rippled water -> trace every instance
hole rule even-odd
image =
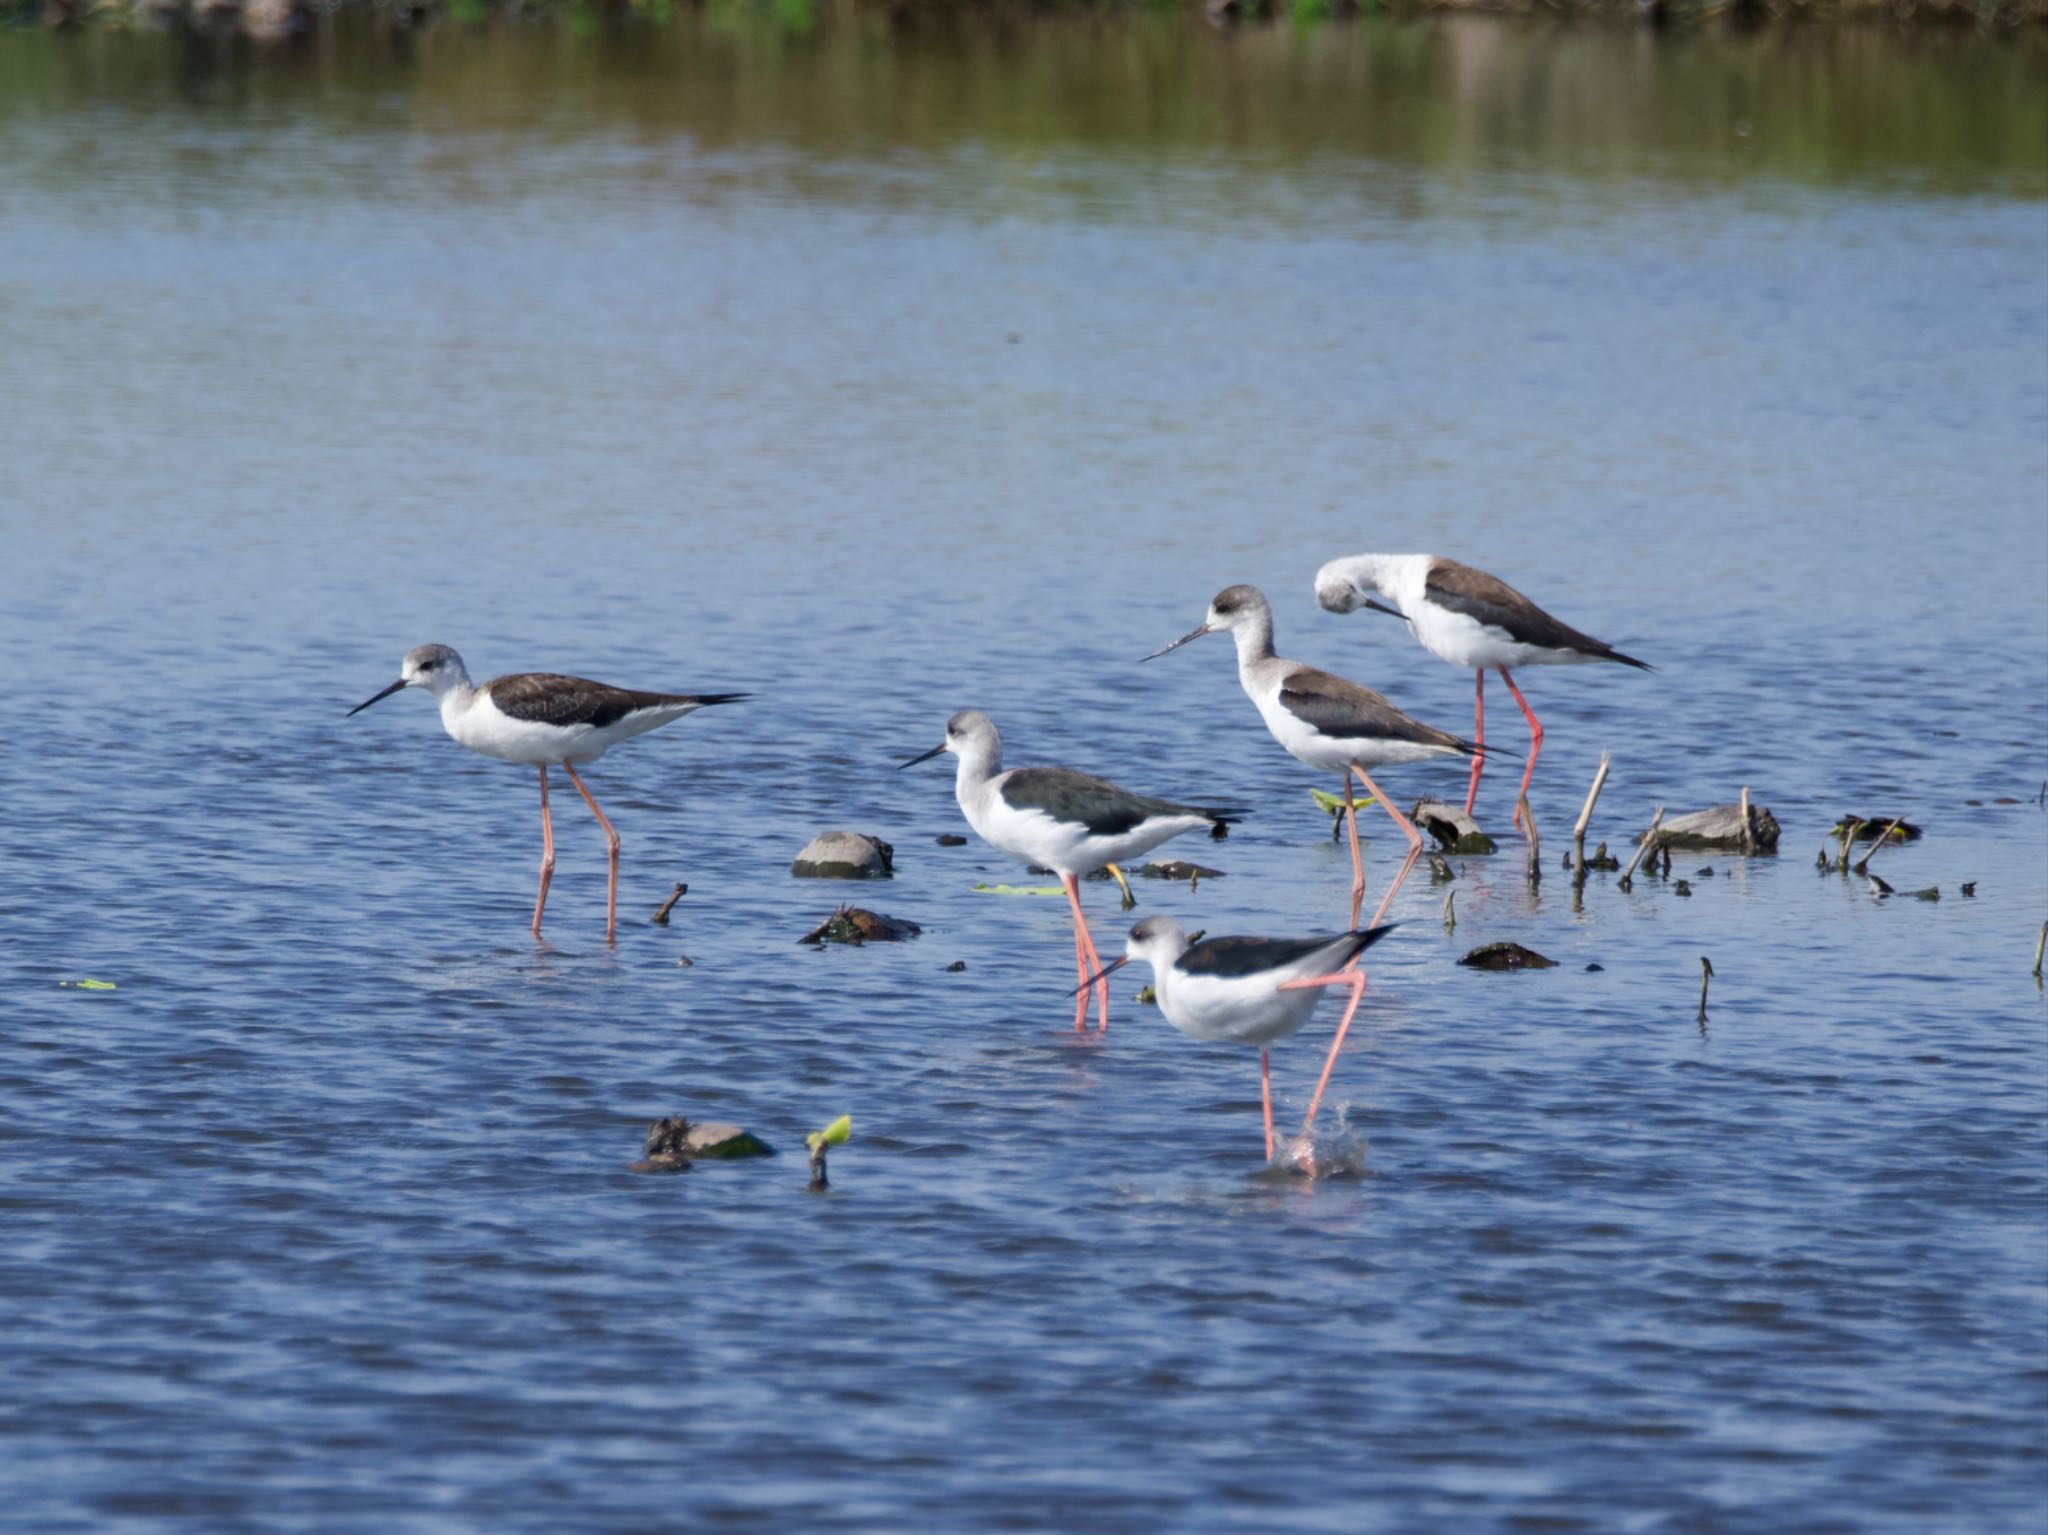
[[[0,1485],[21,1528],[2026,1531],[2048,1490],[2044,1002],[2027,968],[2048,897],[2048,210],[2031,44],[1410,26],[1221,34],[1143,18],[903,35],[843,21],[809,33],[335,30],[281,53],[150,37],[0,35],[0,191],[5,710]],[[1410,881],[1334,1088],[1362,1177],[1262,1180],[1252,1055],[1182,1041],[1121,984],[1106,1044],[1070,1035],[1064,903],[972,891],[1025,876],[956,831],[946,767],[893,771],[963,705],[989,709],[1012,752],[1256,810],[1230,841],[1168,847],[1227,871],[1196,890],[1143,882],[1142,906],[1218,932],[1327,930],[1345,915],[1349,863],[1210,640],[1141,669],[1230,580],[1269,588],[1283,650],[1369,680],[1421,715],[1463,729],[1471,682],[1373,622],[1318,614],[1308,577],[1329,554],[1431,548],[1493,568],[1660,671],[1526,673],[1550,732],[1534,794],[1548,867],[1532,895],[1517,850],[1457,865],[1455,934],[1425,876]],[[478,673],[546,666],[648,686],[757,693],[624,748],[588,774],[625,838],[622,940],[602,944],[602,845],[566,792],[547,945],[525,935],[538,842],[531,775],[463,754],[413,695],[343,719],[426,639],[458,644]],[[1621,847],[1650,816],[1755,794],[1786,827],[1779,858],[1679,857],[1692,889],[1595,875],[1577,903],[1555,858],[1602,749],[1616,761],[1594,831]],[[632,1176],[643,1123],[669,1112],[741,1120],[784,1149],[773,1163]],[[1880,901],[1812,864],[1838,812],[1906,812],[1928,835],[1873,867],[1940,902]],[[828,824],[887,837],[900,877],[850,889],[791,880],[788,860]],[[794,942],[847,893],[926,927],[911,944],[813,952]],[[1275,1054],[1284,1115],[1301,1113],[1335,1005]],[[843,1111],[856,1122],[826,1198],[805,1193],[801,1135]],[[1559,969],[1501,977],[1451,963],[1494,938],[1543,949]],[[1105,949],[1123,926],[1108,886],[1088,887]],[[1454,792],[1458,771],[1408,769],[1400,790]],[[666,930],[643,920],[677,878],[691,887]],[[1368,817],[1375,891],[1396,844]]]

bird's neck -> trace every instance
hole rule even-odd
[[[1235,627],[1232,631],[1241,675],[1245,674],[1252,665],[1275,656],[1271,615],[1262,613]]]
[[[452,733],[456,723],[474,704],[480,692],[465,674],[437,690],[437,704],[445,727]]]
[[[969,748],[956,753],[956,796],[963,807],[978,806],[987,798],[993,780],[1001,771],[1000,750]]]

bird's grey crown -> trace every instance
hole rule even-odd
[[[1133,926],[1129,935],[1132,942],[1142,944],[1164,939],[1171,940],[1181,935],[1179,924],[1170,917],[1156,916],[1143,919]]]
[[[1224,589],[1215,596],[1211,605],[1217,613],[1226,615],[1240,611],[1248,611],[1265,605],[1263,594],[1255,587],[1245,584],[1237,584]]]
[[[458,652],[445,644],[430,643],[413,648],[404,658],[403,666],[408,669],[421,671],[430,670],[444,664],[461,671],[463,664]]]

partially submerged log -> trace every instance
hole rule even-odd
[[[1555,967],[1557,962],[1519,944],[1511,942],[1498,942],[1474,948],[1456,962],[1460,965],[1484,970],[1497,971],[1549,968]]]
[[[900,941],[919,935],[922,927],[905,919],[897,919],[865,908],[841,906],[823,923],[799,940],[803,943],[820,944],[828,942],[858,945],[871,941]]]
[[[805,878],[884,879],[893,877],[893,847],[877,838],[846,830],[832,830],[820,834],[807,844],[790,867],[792,875]]]
[[[1671,850],[1734,852],[1775,850],[1780,834],[1779,824],[1767,808],[1749,806],[1748,836],[1744,835],[1743,806],[1728,804],[1665,819],[1656,830],[1656,845],[1667,852]]]
[[[1462,809],[1433,798],[1423,798],[1414,807],[1411,816],[1418,828],[1434,838],[1441,851],[1459,856],[1480,856],[1496,852],[1495,844]]]

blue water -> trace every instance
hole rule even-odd
[[[6,655],[0,1059],[0,1523],[26,1530],[2032,1531],[2048,1491],[2048,1040],[2030,961],[2048,886],[2048,212],[2025,188],[1579,178],[1570,165],[1469,168],[1070,145],[1030,196],[992,202],[986,156],[877,144],[809,166],[801,148],[542,129],[480,138],[369,114],[356,133],[296,121],[289,87],[260,113],[114,96],[0,118],[8,279],[0,298]],[[971,887],[1040,883],[958,831],[947,763],[895,772],[961,706],[992,712],[1016,761],[1068,762],[1155,792],[1253,807],[1232,838],[1164,849],[1225,870],[1197,890],[1141,881],[1141,907],[1217,932],[1327,931],[1347,915],[1348,860],[1210,640],[1140,668],[1231,580],[1270,590],[1282,650],[1371,681],[1421,717],[1465,729],[1471,683],[1378,621],[1318,614],[1308,579],[1326,556],[1430,548],[1484,564],[1659,671],[1533,670],[1520,678],[1550,731],[1533,795],[1546,853],[1532,894],[1497,768],[1480,803],[1505,852],[1408,883],[1333,1088],[1332,1143],[1363,1170],[1315,1182],[1261,1177],[1253,1055],[1182,1040],[1120,980],[1107,1041],[1072,1036],[1065,903]],[[424,640],[458,645],[476,672],[556,668],[646,687],[755,693],[624,747],[587,774],[625,840],[620,943],[604,945],[602,843],[573,794],[555,795],[559,858],[544,945],[525,932],[539,850],[532,774],[464,754],[415,694],[345,719]],[[1778,858],[1679,855],[1672,880],[1594,875],[1577,901],[1557,858],[1601,751],[1615,759],[1592,835],[1624,850],[1649,817],[1754,795],[1786,828]],[[743,1121],[783,1155],[661,1179],[627,1172],[650,1118]],[[1872,868],[1939,901],[1882,900],[1813,866],[1837,813],[1907,813],[1927,835]],[[895,844],[893,883],[834,887],[787,876],[810,834],[839,824]],[[814,951],[795,941],[847,897],[924,925],[912,943]],[[1331,1002],[1274,1059],[1283,1120],[1298,1118],[1337,1011]],[[825,1197],[806,1193],[801,1136],[844,1111],[855,1121]],[[1488,976],[1452,961],[1498,938],[1556,957],[1554,971]],[[1462,787],[1450,768],[1388,775],[1409,795]],[[1399,844],[1367,816],[1374,896]],[[1087,886],[1105,952],[1128,920]],[[1492,733],[1515,746],[1522,722],[1494,688]],[[691,886],[666,929],[645,920],[677,879]]]

